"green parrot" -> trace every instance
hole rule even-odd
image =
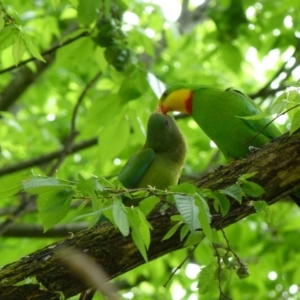
[[[118,176],[119,181],[127,188],[131,189],[138,188],[144,188],[150,185],[151,186],[163,190],[167,189],[169,186],[177,184],[184,164],[186,152],[187,150],[185,140],[176,123],[173,117],[156,112],[151,115],[148,121],[146,142],[140,150],[129,159]],[[103,215],[101,215],[96,223],[96,225],[108,219]],[[129,206],[133,203],[124,197],[123,198],[123,202]]]
[[[118,177],[121,183],[127,188],[141,188],[149,186],[149,185],[163,190],[168,188],[169,186],[177,184],[184,164],[186,152],[187,150],[185,140],[178,127],[173,117],[159,113],[153,113],[148,120],[146,141],[143,147],[134,155],[128,160]]]
[[[270,121],[269,117],[257,120],[246,120],[238,117],[256,115],[262,113],[259,107],[248,97],[241,92],[233,89],[224,90],[212,87],[193,84],[175,84],[165,91],[159,101],[159,110],[165,114],[170,111],[178,111],[190,114],[200,127],[217,146],[223,154],[227,160],[240,158],[249,153],[249,146],[260,147],[267,143],[272,139],[281,135],[281,133],[274,123],[268,124]]]
[[[271,140],[281,135],[281,133],[274,123],[270,122],[272,120],[266,117],[258,120],[246,120],[238,117],[243,117],[255,115],[262,113],[261,109],[248,97],[240,91],[232,89],[223,90],[209,86],[183,83],[173,85],[163,93],[159,101],[158,110],[165,114],[171,111],[177,111],[189,114],[212,141],[216,144],[227,160],[231,160],[241,158],[250,152],[249,146],[260,147],[267,143]],[[293,199],[300,207],[300,198]]]

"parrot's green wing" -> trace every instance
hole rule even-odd
[[[154,160],[155,154],[154,150],[150,148],[144,148],[146,149],[142,149],[135,155],[130,159],[128,161],[119,175],[118,178],[123,185],[127,188],[135,188],[136,186],[147,170],[152,161]]]
[[[252,128],[255,132],[260,133],[271,139],[273,139],[280,136],[282,134],[281,133],[274,123],[270,122],[271,120],[268,118],[261,118],[263,119],[254,120],[250,120],[242,119],[247,125],[248,126]],[[230,93],[234,96],[239,98],[242,102],[246,104],[243,109],[241,106],[241,116],[248,116],[258,115],[262,113],[262,112],[258,105],[252,100],[247,96],[238,90],[228,89],[225,91]]]

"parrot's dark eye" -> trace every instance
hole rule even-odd
[[[167,126],[169,126],[169,124],[167,120],[165,120],[166,127]]]
[[[166,98],[168,96],[168,92],[166,90],[162,95],[163,98]]]

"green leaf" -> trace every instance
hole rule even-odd
[[[92,200],[94,205],[97,201],[97,196],[95,192],[97,183],[97,179],[96,178],[92,178],[86,179],[84,177],[80,176],[78,176],[79,180],[78,184],[76,185],[76,189],[84,196],[89,196]]]
[[[212,263],[202,268],[199,274],[198,279],[198,291],[199,295],[203,295],[211,292],[218,289],[217,272],[218,266],[216,262],[212,262]]]
[[[20,32],[17,28],[9,26],[5,27],[0,31],[0,52],[2,51],[13,44],[18,37]]]
[[[267,212],[267,211],[269,207],[269,206],[266,201],[261,200],[259,201],[254,201],[252,202],[253,204],[254,209],[255,207],[256,212],[260,212],[262,211]]]
[[[144,214],[139,210],[138,209],[138,213],[140,218],[140,231],[143,238],[143,240],[147,250],[148,250],[150,243],[151,240],[150,229],[152,229],[152,227],[150,223],[147,220]]]
[[[228,68],[232,70],[235,74],[239,72],[240,70],[241,62],[244,60],[240,51],[239,48],[238,48],[232,44],[228,43],[224,44],[222,44],[219,48],[219,49],[221,56],[221,60],[226,64]]]
[[[230,207],[230,203],[228,198],[223,193],[217,192],[212,192],[213,195],[215,200],[217,200],[218,204],[219,205],[222,216],[225,216],[228,212]]]
[[[174,197],[177,209],[182,216],[184,220],[189,227],[191,232],[195,231],[197,229],[201,228],[198,217],[199,212],[199,208],[195,205],[195,200],[192,196],[188,195],[175,194]]]
[[[166,233],[162,239],[162,241],[166,240],[173,236],[178,229],[182,224],[182,222],[179,222],[177,223]]]
[[[97,16],[97,9],[99,6],[99,1],[97,0],[79,0],[79,3],[77,9],[79,22],[83,24],[84,25],[89,25],[95,21]]]
[[[190,230],[188,225],[186,224],[185,224],[181,227],[180,234],[180,241],[184,241],[182,240],[186,237]]]
[[[278,114],[284,111],[285,108],[286,110],[288,103],[287,98],[287,94],[288,93],[284,92],[276,99],[270,108],[270,112]]]
[[[130,128],[128,120],[126,120],[124,116],[119,116],[102,129],[99,135],[99,152],[98,152],[101,162],[104,163],[114,158],[118,155],[125,149],[128,144],[129,137],[130,133]]]
[[[183,183],[178,185],[170,186],[168,190],[173,192],[184,193],[191,194],[195,193],[198,189],[194,184],[188,183]]]
[[[20,32],[18,37],[14,43],[12,48],[12,52],[14,60],[15,60],[15,63],[17,66],[22,57],[26,49],[25,43],[23,38],[21,32]]]
[[[235,184],[233,185],[228,187],[223,190],[222,191],[222,192],[238,201],[241,205],[242,201],[242,198],[244,195],[243,191],[240,185],[239,184]]]
[[[211,241],[212,241],[212,230],[210,225],[211,219],[211,215],[209,209],[209,208],[205,199],[201,194],[197,193],[195,196],[196,204],[199,208],[200,213],[199,214],[199,218],[201,226],[201,227],[207,238]]]
[[[235,116],[241,119],[250,120],[260,120],[266,117],[270,117],[268,116],[273,115],[269,112],[262,112],[262,113],[254,115],[248,116]]]
[[[238,183],[242,183],[248,179],[256,175],[258,173],[257,171],[255,172],[243,174],[238,178]]]
[[[71,186],[67,184],[61,183],[58,179],[50,177],[45,177],[47,178],[35,178],[23,181],[23,187],[25,191],[31,194],[40,194],[46,192],[52,192],[66,188],[68,190]]]
[[[5,22],[4,18],[0,16],[0,31],[4,28]]]
[[[252,197],[257,198],[261,196],[265,193],[265,190],[258,184],[254,182],[246,181],[242,184],[242,186],[243,192],[247,195]]]
[[[126,210],[125,210],[121,200],[119,199],[115,199],[113,203],[112,210],[114,221],[117,227],[124,236],[128,236],[129,234],[129,223],[127,217]]]
[[[112,120],[116,116],[116,112],[120,112],[121,108],[120,107],[120,100],[117,94],[111,93],[107,95],[99,95],[99,101],[94,101],[86,115],[86,119],[90,121],[83,127],[84,133],[88,134],[91,132],[97,132],[101,126],[107,126]]]
[[[118,93],[121,100],[122,105],[123,104],[131,100],[133,100],[144,95],[148,88],[149,88],[149,84],[146,78],[147,73],[138,69],[135,69],[130,75],[130,77],[126,77],[123,81],[120,88]]]
[[[212,230],[212,242],[215,243],[219,244],[220,242],[219,232],[214,228]]]
[[[124,79],[124,80],[119,90],[119,94],[120,98],[122,101],[122,103],[125,103],[129,101],[137,98],[141,96],[142,94],[137,88],[136,83],[129,78],[128,79]]]
[[[290,134],[290,135],[292,134],[300,128],[300,110],[297,110],[294,114],[294,115],[291,121]]]
[[[153,195],[149,197],[144,199],[139,203],[139,207],[140,209],[144,214],[146,216],[155,208],[156,204],[160,202],[160,198],[156,196]]]
[[[61,1],[59,0],[51,0],[51,3],[54,9],[56,9],[59,4]]]
[[[23,39],[25,43],[27,48],[32,55],[37,59],[41,61],[46,62],[39,52],[37,48],[32,42],[28,34],[23,33]]]
[[[183,219],[181,215],[180,214],[178,215],[172,215],[170,218],[170,220],[179,222],[183,221]]]
[[[15,195],[23,189],[23,186],[22,181],[26,179],[29,175],[26,173],[16,173],[18,174],[8,175],[0,178],[0,199],[5,199]]]
[[[198,231],[191,233],[187,238],[187,240],[185,242],[184,247],[196,245],[198,244],[204,239],[205,235],[203,232]]]
[[[37,204],[39,212],[40,217],[45,231],[46,231],[53,226],[63,219],[67,214],[69,212],[70,206],[71,201],[74,194],[74,191],[70,189],[62,189],[58,191],[53,191],[47,192],[40,194],[37,200]]]
[[[149,243],[149,238],[146,237],[148,236],[143,237],[142,233],[145,234],[145,227],[144,229],[145,224],[140,225],[142,222],[141,217],[137,209],[132,209],[128,212],[127,216],[131,226],[132,230],[132,237],[135,244],[139,250],[146,262],[148,261],[147,257],[145,241]]]
[[[132,238],[135,244],[143,257],[146,262],[148,262],[147,254],[143,240],[142,236],[141,235],[137,230],[133,229],[132,230]]]

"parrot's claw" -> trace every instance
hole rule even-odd
[[[257,151],[258,150],[260,149],[258,148],[253,146],[249,146],[249,151],[252,153]]]

